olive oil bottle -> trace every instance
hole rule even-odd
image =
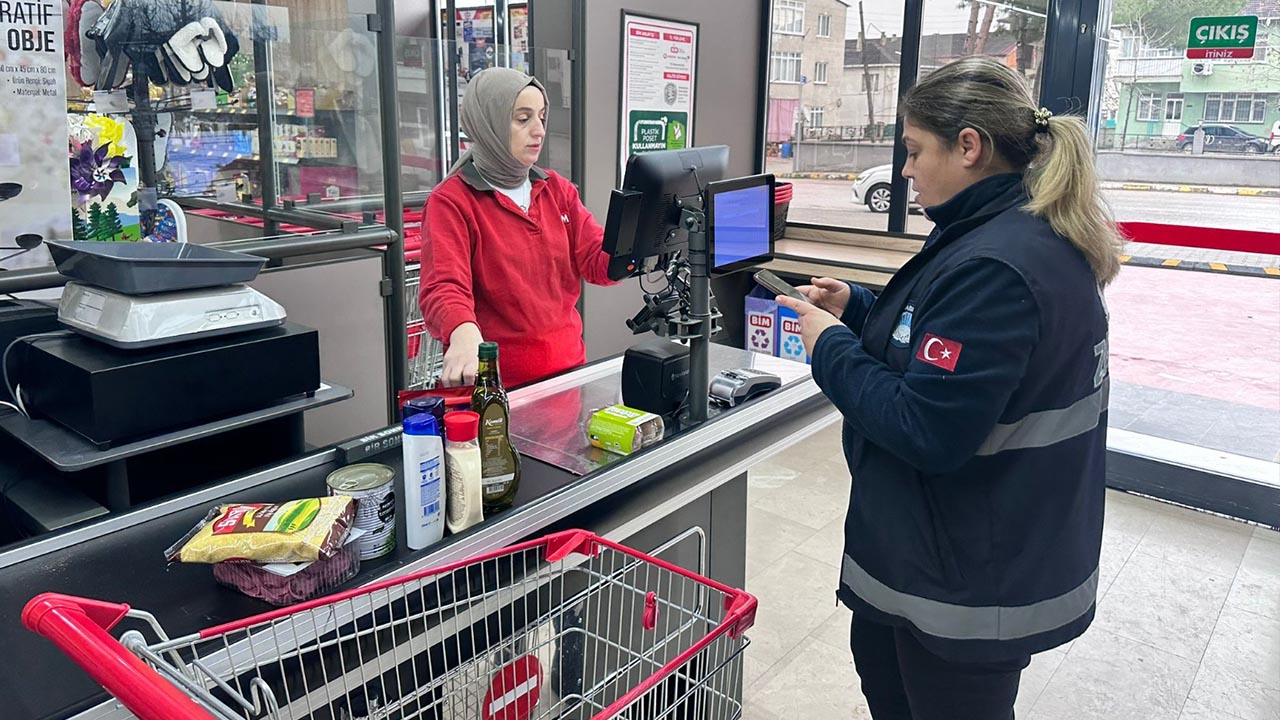
[[[479,364],[471,402],[472,410],[480,415],[480,445],[482,460],[482,501],[485,514],[501,511],[511,506],[517,493],[520,479],[520,456],[510,439],[510,413],[507,395],[502,385],[498,367],[498,344],[486,342],[479,345]]]

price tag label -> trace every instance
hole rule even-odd
[[[195,88],[190,91],[191,110],[215,110],[217,106],[217,96],[214,90],[210,88]]]
[[[129,112],[129,105],[127,95],[124,90],[112,90],[108,91],[94,91],[93,95],[94,99],[94,104],[96,112],[103,114],[117,114]]]

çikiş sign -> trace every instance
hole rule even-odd
[[[1238,16],[1234,17],[1208,17],[1191,19],[1186,55],[1187,59],[1246,59],[1253,58],[1257,35],[1258,21],[1257,16]]]

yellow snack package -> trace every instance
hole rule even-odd
[[[210,563],[229,561],[264,563],[297,563],[327,559],[342,545],[353,524],[354,506],[353,499],[344,495],[320,498],[297,500],[279,504],[241,504],[216,507],[184,537],[165,552],[169,562]]]

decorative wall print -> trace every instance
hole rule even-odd
[[[69,161],[73,238],[80,241],[135,241],[141,238],[141,230],[137,198],[138,178],[135,163],[136,136],[130,123],[120,118],[94,114],[85,116],[72,116],[69,137]]]

